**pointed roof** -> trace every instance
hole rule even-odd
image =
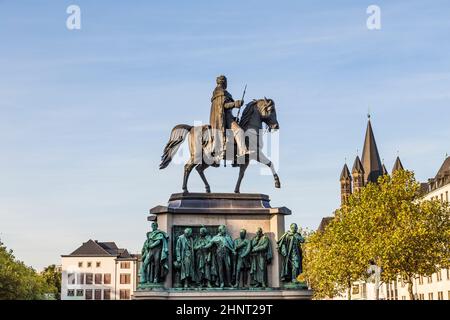
[[[365,171],[363,167],[362,163],[358,155],[357,155],[355,159],[354,164],[352,170],[353,175],[355,173],[364,174]]]
[[[340,181],[347,180],[351,180],[351,175],[349,170],[347,164],[345,164],[342,170],[340,177]]]
[[[363,165],[365,176],[365,182],[377,182],[378,177],[382,175],[382,166],[371,124],[370,117],[369,115],[364,143],[362,156],[361,161]]]
[[[441,177],[445,176],[446,173],[450,173],[450,156],[447,156],[435,177],[435,179],[437,179]]]
[[[334,218],[335,217],[323,217],[321,221],[319,226],[318,229],[319,232],[324,232],[325,229],[329,223],[331,223]]]
[[[397,171],[400,170],[404,170],[404,168],[398,155],[397,157],[394,164],[392,171],[392,174]]]
[[[111,256],[111,254],[106,250],[96,241],[90,239],[90,240],[84,243],[78,248],[69,255],[71,256]]]
[[[388,175],[388,172],[383,162],[382,167],[382,174],[384,175]]]
[[[84,243],[78,248],[69,255],[63,255],[63,257],[71,256],[86,257],[115,257],[118,259],[135,259],[135,255],[129,253],[126,249],[118,248],[115,242],[98,242],[100,241],[90,239],[90,240]]]

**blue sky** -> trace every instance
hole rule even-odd
[[[274,190],[271,176],[260,175],[258,166],[250,167],[241,191],[270,194],[273,206],[288,206],[294,213],[286,220],[315,230],[323,216],[329,215],[339,204],[339,175],[346,157],[351,165],[358,149],[362,149],[368,106],[371,110],[373,127],[381,156],[390,171],[398,151],[405,167],[415,170],[418,179],[424,181],[436,173],[450,147],[449,141],[450,71],[450,4],[446,1],[293,1],[118,1],[0,1],[0,238],[21,259],[37,268],[59,261],[59,255],[69,253],[89,238],[115,242],[133,251],[139,251],[148,225],[146,218],[149,208],[166,202],[170,194],[180,190],[182,166],[174,165],[163,171],[158,170],[159,158],[174,124],[208,120],[211,94],[217,74],[227,74],[231,94],[238,98],[247,82],[247,98],[271,97],[276,102],[280,127],[280,174],[282,189]],[[205,172],[215,192],[233,191],[238,170],[228,167]],[[66,27],[66,7],[74,3],[81,7],[82,30],[70,32]],[[370,32],[366,27],[366,7],[375,3],[381,7],[382,30]],[[194,171],[189,189],[203,191],[202,183]]]

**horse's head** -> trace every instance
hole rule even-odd
[[[268,127],[269,131],[279,129],[279,124],[277,120],[276,110],[275,106],[275,102],[271,99],[267,99],[265,96],[264,99],[257,100],[257,108],[260,114],[262,120]]]

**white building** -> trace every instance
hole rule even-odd
[[[136,285],[138,281],[138,256],[131,254],[125,249],[121,249],[113,242],[99,242],[95,240],[89,240],[81,245],[81,246],[70,254],[61,256],[62,277],[61,288],[61,300],[128,300],[136,289]]]

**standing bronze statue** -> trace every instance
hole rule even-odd
[[[177,263],[180,269],[180,280],[184,287],[184,288],[188,288],[192,283],[195,279],[194,264],[194,245],[192,235],[192,228],[186,228],[183,234],[178,237],[176,244],[176,251],[175,249]]]
[[[140,285],[143,286],[150,284],[158,284],[164,281],[169,269],[168,262],[168,235],[164,232],[158,229],[158,224],[155,222],[152,223],[152,231],[147,233],[147,238],[142,249],[142,264],[140,270]]]
[[[258,228],[255,236],[252,240],[251,245],[251,266],[250,273],[252,281],[252,285],[255,287],[259,287],[264,288],[268,285],[267,278],[267,268],[268,264],[270,264],[273,257],[272,249],[270,240],[267,235],[264,234],[262,228]]]
[[[241,229],[239,238],[235,239],[234,244],[236,252],[235,258],[234,269],[234,279],[235,283],[234,287],[240,287],[240,282],[242,277],[242,287],[247,287],[248,279],[248,274],[250,267],[251,240],[246,239],[246,229]]]
[[[207,286],[208,288],[212,287],[213,275],[216,274],[216,268],[213,259],[211,248],[206,248],[211,239],[206,228],[202,227],[199,232],[199,237],[195,240],[194,245],[195,261],[196,279],[199,286],[202,287]]]
[[[282,266],[281,273],[280,277],[283,282],[290,282],[294,283],[298,282],[297,278],[302,272],[302,252],[301,245],[304,241],[304,239],[298,231],[298,227],[296,223],[292,223],[289,230],[281,236],[277,243],[277,247],[278,251],[282,256]]]
[[[219,285],[222,289],[226,286],[231,286],[231,274],[232,270],[231,259],[235,252],[233,240],[231,238],[227,233],[225,225],[220,225],[218,228],[218,233],[216,236],[212,237],[209,244],[204,247],[207,248],[215,247],[215,257],[217,265],[217,269],[219,281]]]
[[[210,125],[196,126],[181,124],[174,127],[171,132],[170,138],[164,149],[159,168],[164,169],[169,165],[184,140],[189,136],[189,143],[190,157],[184,168],[182,191],[188,193],[187,185],[191,170],[195,167],[204,183],[206,192],[212,192],[204,172],[209,166],[218,164],[225,154],[225,160],[232,160],[234,165],[240,167],[239,177],[234,192],[240,193],[240,185],[250,161],[255,160],[266,165],[270,168],[274,178],[276,188],[280,188],[280,181],[273,164],[262,151],[263,144],[262,135],[263,122],[267,127],[269,131],[279,129],[274,101],[266,98],[252,101],[247,104],[240,119],[235,119],[232,114],[232,108],[242,108],[243,100],[234,101],[231,95],[226,91],[227,85],[227,80],[225,76],[219,76],[216,80],[217,85],[213,93],[211,104]],[[225,152],[227,131],[229,132],[230,141],[236,140],[237,153]]]

